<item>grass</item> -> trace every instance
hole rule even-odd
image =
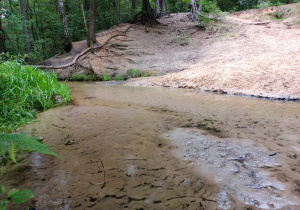
[[[98,78],[96,74],[95,73],[93,74],[74,74],[70,77],[70,81],[96,81]]]
[[[0,132],[11,132],[15,130],[19,127],[29,122],[37,116],[38,112],[47,110],[59,104],[65,103],[70,100],[70,93],[69,89],[65,84],[58,82],[57,75],[47,73],[41,70],[26,66],[24,66],[15,61],[8,61],[0,64]]]
[[[182,45],[182,46],[187,45],[188,45],[190,41],[190,37],[185,33],[187,32],[181,31],[181,37],[175,36],[172,37],[172,43],[176,43]]]
[[[149,70],[145,72],[138,69],[128,69],[126,73],[126,75],[130,78],[146,77],[151,76],[153,75],[152,71]]]
[[[87,76],[84,74],[74,74],[70,77],[70,81],[86,81],[87,80]]]
[[[115,76],[111,74],[107,71],[101,71],[101,73],[99,75],[95,74],[74,74],[70,77],[70,81],[98,81],[96,80],[103,81],[110,81],[114,80],[119,81],[125,80],[129,78],[147,77],[153,75],[153,72],[150,70],[146,71],[142,71],[138,69],[128,69],[125,75],[119,74],[116,76]]]

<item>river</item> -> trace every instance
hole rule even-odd
[[[121,85],[106,85],[102,83],[75,83],[68,83],[72,96],[72,101],[69,105],[57,107],[40,114],[37,121],[19,130],[45,137],[43,142],[62,157],[62,159],[46,155],[33,153],[29,158],[21,160],[18,165],[10,165],[0,180],[8,187],[26,188],[33,190],[35,197],[31,205],[38,209],[223,209],[300,209],[300,156],[300,104],[296,102],[273,101],[262,99],[200,92],[193,90],[145,87],[129,87]],[[19,209],[20,205],[11,207],[11,209]]]

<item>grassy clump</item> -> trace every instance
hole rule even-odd
[[[127,77],[131,78],[146,77],[151,76],[153,75],[152,71],[148,71],[144,72],[139,70],[140,69],[128,69],[126,73]]]
[[[95,73],[93,74],[73,74],[70,78],[69,80],[72,81],[94,81],[98,80],[98,78],[96,74]]]
[[[70,81],[86,81],[87,80],[87,76],[84,74],[74,74],[70,77]]]
[[[24,66],[14,61],[8,61],[0,64],[0,132],[10,132],[30,121],[36,116],[39,111],[43,111],[53,107],[58,104],[64,103],[70,100],[70,92],[67,86],[57,81],[57,75],[47,73],[41,70],[26,66]]]
[[[120,81],[124,80],[124,78],[122,74],[120,74],[116,76],[115,79],[116,81]]]

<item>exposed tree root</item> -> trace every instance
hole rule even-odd
[[[63,69],[71,66],[77,63],[78,59],[83,56],[90,52],[101,49],[102,48],[112,39],[119,36],[126,36],[126,34],[125,33],[130,29],[128,28],[125,32],[121,34],[117,34],[113,35],[106,40],[102,45],[94,47],[90,47],[85,50],[79,54],[74,58],[72,62],[64,65],[56,66],[52,66],[36,65],[31,66],[33,67],[45,69]]]

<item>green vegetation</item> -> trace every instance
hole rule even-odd
[[[124,80],[124,78],[122,74],[120,74],[116,76],[115,79],[116,81],[120,81]]]
[[[33,151],[41,153],[53,155],[59,157],[56,153],[50,150],[48,146],[40,142],[34,137],[27,136],[25,133],[10,135],[12,134],[8,134],[0,133],[0,154],[2,155],[1,166],[6,165],[8,158],[6,154],[8,153],[10,159],[17,163],[16,159],[16,155],[18,151],[18,150],[29,151]]]
[[[84,74],[74,74],[70,77],[70,81],[86,81],[87,80],[87,76]]]
[[[48,146],[40,142],[34,137],[27,136],[25,133],[17,134],[11,135],[13,134],[8,134],[0,133],[0,153],[2,157],[0,165],[2,166],[6,166],[8,161],[8,156],[13,162],[17,163],[16,156],[19,150],[30,152],[34,151],[36,152],[53,155],[59,157],[56,153],[50,150]],[[6,195],[4,199],[0,201],[0,210],[5,210],[10,200],[17,204],[23,203],[29,200],[34,197],[33,192],[29,190],[23,189],[25,190],[11,189]],[[5,192],[5,186],[0,184],[0,196]]]
[[[126,76],[127,74],[128,78],[132,78],[145,77],[151,76],[153,74],[152,71],[148,71],[144,72],[139,70],[140,69],[128,69],[126,73]]]
[[[93,73],[94,74],[73,74],[70,78],[69,80],[72,81],[97,81],[98,79],[98,78],[97,74]]]
[[[32,191],[24,189],[25,190],[12,189],[6,194],[6,198],[0,202],[0,210],[5,210],[10,200],[17,204],[20,204],[25,202],[29,200],[34,197]],[[4,185],[0,185],[0,195],[4,193],[5,191],[5,187]]]
[[[70,95],[69,88],[64,84],[57,81],[57,75],[44,72],[45,71],[22,65],[15,61],[8,61],[0,64],[0,131],[5,132],[11,132],[20,126],[32,120],[36,116],[39,111],[43,111],[53,107],[59,104],[65,103],[70,100]]]
[[[173,36],[172,41],[172,43],[176,43],[182,45],[182,46],[187,45],[188,45],[190,41],[190,37],[187,35],[185,31],[181,31],[181,37],[175,36]]]
[[[101,72],[101,75],[99,76],[100,78],[100,80],[105,81],[110,81],[114,79],[113,76],[108,74],[108,71]]]
[[[220,21],[224,16],[224,14],[218,6],[216,1],[203,0],[202,2],[201,0],[202,6],[203,4],[202,12],[199,13],[198,18],[199,19],[198,26],[201,29],[209,27],[212,27],[215,22],[216,21]]]
[[[279,20],[279,19],[283,20],[284,18],[288,17],[291,11],[291,9],[289,8],[277,8],[276,11],[270,14],[272,16],[276,19]]]

